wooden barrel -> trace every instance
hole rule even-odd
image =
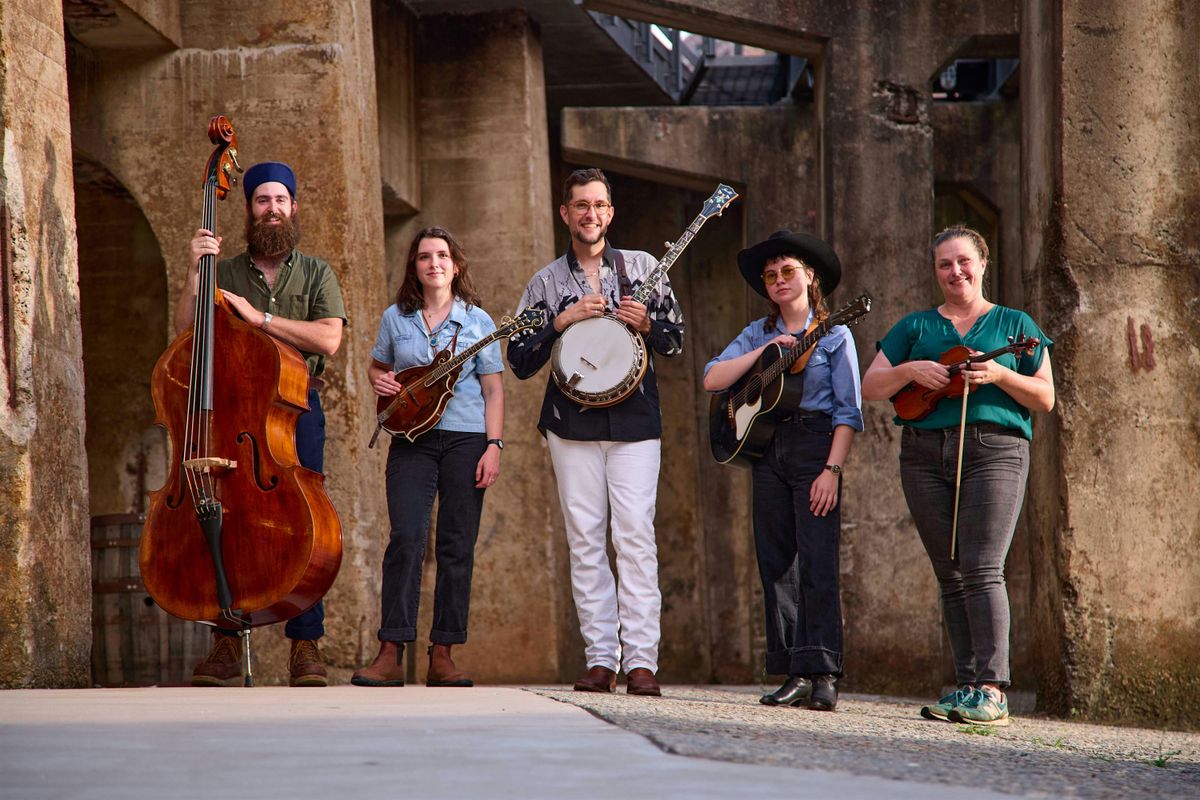
[[[207,654],[210,644],[210,627],[178,619],[162,611],[145,591],[140,574],[138,550],[144,515],[96,515],[91,521],[93,599],[92,684],[102,686],[169,686],[189,685],[193,665]]]

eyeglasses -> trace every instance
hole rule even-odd
[[[777,280],[781,280],[785,282],[790,281],[801,267],[788,265],[783,267],[777,272],[773,270],[764,271],[761,276],[765,284],[769,286],[775,284]]]
[[[585,215],[591,209],[595,209],[597,215],[601,215],[613,208],[611,204],[605,201],[599,201],[591,202],[580,200],[569,203],[568,206],[576,213],[580,215]]]

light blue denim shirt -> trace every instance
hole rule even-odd
[[[802,410],[823,412],[831,416],[833,425],[848,425],[858,432],[864,429],[861,408],[861,392],[859,367],[852,335],[845,325],[836,325],[818,342],[803,372],[803,394],[800,406]],[[716,363],[734,358],[757,349],[781,334],[789,333],[781,317],[773,331],[764,330],[765,317],[751,323],[716,357],[706,364],[704,374]]]
[[[489,314],[475,306],[468,307],[461,299],[456,298],[448,316],[433,332],[427,331],[420,310],[405,315],[394,303],[383,312],[376,342],[371,354],[377,362],[391,364],[394,371],[432,363],[436,353],[449,347],[458,333],[454,352],[459,354],[497,329]],[[503,364],[499,342],[492,342],[464,364],[452,396],[435,429],[452,431],[485,433],[484,401],[478,376],[503,372]]]

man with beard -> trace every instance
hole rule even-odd
[[[569,547],[573,595],[586,648],[587,674],[574,685],[576,691],[612,692],[618,670],[624,666],[629,694],[660,696],[657,678],[661,604],[653,523],[660,458],[661,419],[652,354],[650,362],[639,388],[622,402],[606,407],[584,407],[567,398],[552,379],[548,381],[538,427],[547,440],[556,477]],[[611,311],[617,319],[642,333],[650,350],[664,356],[676,356],[682,350],[683,322],[679,306],[665,278],[644,307],[629,296],[658,262],[647,252],[618,250],[607,243],[606,233],[614,214],[609,183],[600,169],[581,169],[567,177],[559,213],[571,236],[567,252],[533,276],[520,302],[521,309],[533,306],[546,312],[548,323],[541,330],[511,337],[507,352],[512,371],[522,380],[533,376],[550,358],[554,341],[574,322]],[[619,581],[617,586],[608,561],[606,543],[610,517]]]
[[[301,466],[322,473],[325,425],[319,392],[325,357],[334,355],[340,344],[346,319],[342,295],[335,275],[328,263],[295,250],[299,235],[296,177],[289,165],[268,161],[249,168],[243,181],[246,200],[246,252],[217,263],[217,284],[230,306],[244,321],[297,348],[306,359],[310,377],[308,396],[309,411],[297,417],[296,446]],[[284,632],[290,641],[289,686],[326,686],[327,678],[317,645],[324,632],[324,605],[320,600],[314,607],[287,622]],[[217,629],[210,654],[193,669],[193,686],[229,686],[242,682],[242,663],[235,633]],[[173,317],[177,334],[193,322],[199,270],[191,269]],[[201,228],[190,243],[193,264],[205,255],[219,256],[221,238]]]

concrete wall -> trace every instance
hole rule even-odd
[[[1194,45],[1200,12],[1194,5],[1166,2],[1080,4],[1025,0],[1022,26],[1031,33],[1022,44],[1023,192],[1027,209],[1024,244],[1037,310],[1059,342],[1055,352],[1059,407],[1046,446],[1038,449],[1031,495],[1043,537],[1039,565],[1040,640],[1062,659],[1046,664],[1045,699],[1050,710],[1098,719],[1194,727],[1200,681],[1200,501],[1196,497],[1198,410],[1188,399],[1197,393],[1196,312],[1200,294],[1200,242],[1195,223],[1200,206],[1200,147],[1196,135],[1200,64]],[[1130,319],[1138,334],[1132,347],[1127,334]],[[1144,358],[1152,343],[1155,367]]]
[[[9,0],[0,9],[0,115],[3,121],[0,232],[0,613],[0,687],[82,686],[88,683],[91,598],[89,580],[87,461],[84,452],[83,373],[66,69],[61,6],[36,0]]]
[[[413,233],[436,224],[454,233],[467,251],[472,278],[483,299],[483,307],[497,321],[513,311],[530,275],[554,257],[552,217],[541,51],[537,33],[522,11],[471,16],[431,16],[420,19],[416,34],[415,114],[418,142],[419,214],[388,220],[387,240],[389,303],[403,275],[404,263]],[[456,651],[456,661],[481,681],[503,682],[573,678],[573,670],[562,665],[574,650],[567,642],[572,611],[566,572],[566,552],[548,452],[535,427],[545,383],[539,378],[521,382],[505,376],[506,442],[499,481],[487,494],[477,548],[468,644]],[[424,677],[424,648],[432,618],[433,561],[431,539],[423,582],[416,676]],[[368,485],[383,498],[383,473],[380,469]],[[388,526],[381,525],[371,533],[381,545],[387,540]],[[386,302],[373,309],[370,318],[373,331]],[[378,588],[380,561],[375,562],[369,580]],[[378,627],[378,610],[370,609],[368,627]]]
[[[327,259],[339,276],[350,320],[340,351],[328,362],[323,402],[327,416],[326,487],[342,518],[346,550],[341,574],[326,599],[329,635],[323,646],[337,676],[345,677],[361,661],[366,610],[376,604],[376,550],[371,536],[385,516],[382,498],[368,481],[382,470],[382,460],[365,449],[373,416],[373,395],[361,372],[374,339],[373,320],[386,292],[383,261],[378,142],[370,3],[354,1],[249,7],[235,2],[188,2],[178,7],[182,47],[166,51],[74,47],[70,78],[74,143],[78,154],[109,171],[143,212],[166,263],[167,293],[172,304],[187,268],[187,242],[199,221],[203,167],[212,148],[205,133],[210,115],[228,115],[237,130],[243,167],[262,160],[284,160],[297,168],[303,250]],[[225,236],[224,252],[234,254],[243,247],[244,200],[240,185],[218,209],[218,232]],[[262,680],[286,679],[282,632],[273,629],[257,637]]]

